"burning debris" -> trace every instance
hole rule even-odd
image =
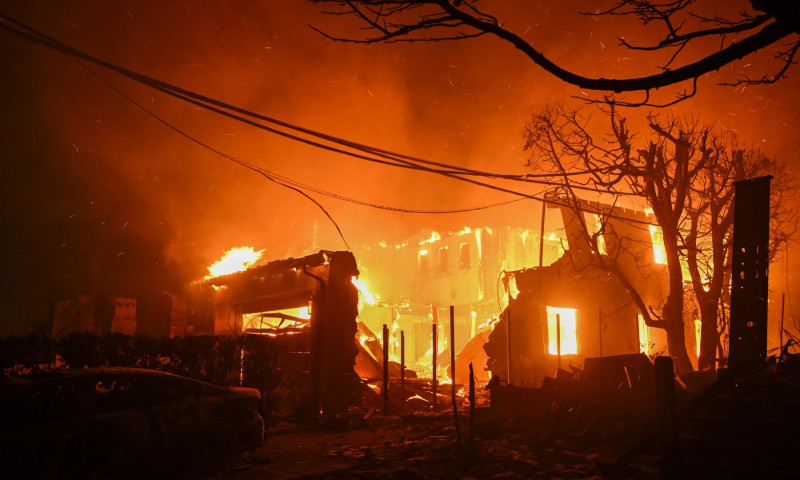
[[[264,250],[255,251],[254,247],[246,247],[235,247],[225,252],[222,258],[207,268],[209,273],[205,278],[209,279],[238,272],[242,272],[253,266],[261,257]]]
[[[352,253],[323,251],[306,257],[281,260],[240,270],[241,266],[252,265],[261,253],[248,248],[234,251],[246,254],[247,258],[232,262],[235,272],[206,279],[192,285],[189,294],[190,321],[195,332],[222,335],[238,334],[267,335],[274,337],[282,348],[278,366],[284,376],[283,386],[296,401],[291,407],[297,415],[336,415],[360,400],[361,384],[354,370],[357,349],[355,343],[357,329],[358,291],[352,280],[359,273]]]

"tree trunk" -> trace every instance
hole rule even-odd
[[[693,367],[690,360],[686,349],[684,329],[682,312],[683,308],[683,298],[670,293],[668,296],[662,312],[663,318],[663,326],[667,336],[668,351],[674,362],[676,373],[682,375],[693,371]]]
[[[699,299],[701,326],[701,338],[700,351],[698,359],[698,371],[704,371],[715,370],[716,364],[716,348],[719,341],[719,333],[717,330],[717,305],[718,303],[716,299],[703,298]]]

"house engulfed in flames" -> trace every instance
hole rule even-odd
[[[654,355],[666,352],[666,337],[662,330],[647,327],[621,282],[608,273],[592,267],[587,259],[593,255],[582,228],[599,228],[599,216],[586,212],[581,223],[564,201],[548,205],[560,211],[561,227],[542,233],[514,226],[467,228],[457,232],[424,232],[396,246],[380,245],[359,253],[359,265],[373,292],[381,297],[361,311],[361,320],[374,331],[381,331],[381,323],[391,326],[390,360],[399,361],[399,331],[405,334],[407,363],[424,377],[431,375],[432,326],[437,316],[445,320],[447,305],[455,306],[455,343],[457,355],[456,382],[466,382],[466,365],[473,361],[479,381],[495,375],[519,385],[537,386],[545,375],[554,375],[559,367],[582,367],[584,358],[639,353]],[[649,224],[648,213],[585,201],[581,210],[613,212],[605,225],[626,241],[624,250],[599,236],[601,253],[613,256],[649,306],[661,304],[667,291],[663,249],[659,230]],[[449,325],[440,319],[438,328],[439,378],[449,378]],[[686,337],[690,342],[697,339],[696,323],[687,318]],[[538,267],[541,247],[542,267]]]
[[[308,412],[332,413],[341,412],[355,402],[360,390],[360,381],[353,368],[357,351],[355,343],[358,291],[352,281],[359,273],[352,253],[323,251],[306,257],[273,261],[261,266],[244,267],[233,273],[210,277],[191,286],[187,301],[187,320],[194,334],[232,335],[242,333],[274,336],[282,350],[277,366],[292,378],[285,379],[302,394],[301,407]]]
[[[247,263],[228,274],[215,273],[192,286],[186,305],[186,324],[172,327],[193,334],[254,334],[274,336],[290,355],[282,355],[280,366],[297,376],[290,381],[308,386],[310,411],[342,411],[359,391],[358,364],[362,351],[372,351],[372,359],[379,363],[383,360],[363,340],[374,342],[384,323],[390,328],[389,361],[400,361],[400,331],[404,331],[406,364],[422,377],[432,377],[432,325],[437,325],[438,379],[448,381],[450,341],[456,344],[457,383],[466,382],[466,364],[473,361],[479,382],[495,375],[519,385],[536,386],[545,375],[554,375],[558,367],[582,366],[584,358],[636,353],[654,354],[666,350],[662,332],[646,327],[622,284],[607,273],[587,266],[585,259],[592,251],[580,229],[598,223],[590,213],[580,223],[571,208],[559,207],[563,226],[542,235],[529,229],[509,226],[472,228],[443,233],[426,231],[398,245],[380,245],[359,250],[359,265],[351,252],[320,252],[310,256],[274,261],[258,267]],[[647,304],[658,305],[666,292],[663,258],[656,231],[648,227],[646,213],[616,208],[606,226],[637,247],[617,256],[621,267],[629,275]],[[450,338],[445,309],[453,304],[455,313],[455,338]],[[609,208],[587,202],[586,210]],[[615,254],[616,245],[608,244],[606,254]]]
[[[599,228],[599,217],[586,212],[582,222],[571,207],[559,206],[568,248],[564,255],[548,266],[510,272],[509,287],[514,293],[484,348],[489,358],[487,367],[492,373],[519,385],[537,386],[546,375],[554,375],[559,368],[582,367],[584,358],[640,353],[652,355],[666,352],[666,338],[663,331],[646,326],[638,309],[620,281],[608,271],[595,267],[592,258],[595,254],[585,234],[595,234]],[[631,282],[648,305],[659,305],[665,298],[668,286],[663,251],[658,229],[650,228],[647,213],[585,201],[581,205],[582,212],[603,211],[609,213],[604,230],[616,232],[614,238],[624,238],[624,246],[600,234],[596,243],[600,254],[609,256]],[[687,338],[696,338],[692,322],[687,322]],[[567,205],[566,201],[555,199],[556,205]]]

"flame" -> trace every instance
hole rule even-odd
[[[695,330],[696,352],[697,357],[699,357],[701,348],[702,323],[700,319],[695,319],[694,322]]]
[[[577,354],[577,334],[576,313],[575,309],[546,306],[548,325],[548,353],[555,356],[558,352],[557,337],[557,330],[560,330],[560,348],[562,355],[573,354]],[[560,329],[557,326],[556,315],[560,315]]]
[[[310,323],[290,320],[283,320],[270,314],[282,313],[283,314],[305,320],[311,320],[311,310],[310,306],[288,309],[272,312],[261,312],[242,314],[242,321],[243,329],[252,329],[270,328],[277,329],[279,324],[282,327],[305,328],[309,327]]]
[[[666,254],[663,237],[663,232],[660,226],[649,224],[649,230],[653,247],[654,263],[662,265],[666,264]],[[648,207],[643,210],[648,217],[654,213],[653,208]]]
[[[374,338],[369,335],[367,335],[363,333],[359,333],[358,336],[358,340],[359,342],[366,351],[369,351],[366,346],[367,342],[373,339]]]
[[[430,244],[438,241],[442,239],[439,233],[435,231],[432,231],[430,237],[427,239],[420,242],[419,241],[419,245]]]
[[[653,344],[651,340],[651,337],[649,328],[646,324],[642,315],[643,314],[637,314],[639,336],[640,352],[650,357]]]
[[[478,332],[482,332],[489,329],[493,329],[495,325],[499,322],[499,316],[493,316],[477,326],[477,330]]]
[[[238,272],[245,271],[259,260],[264,250],[255,251],[253,247],[235,247],[225,252],[219,260],[207,268],[210,274],[205,277],[207,279]]]
[[[359,290],[360,294],[360,299],[363,299],[363,301],[370,305],[376,305],[376,298],[369,291],[366,282],[362,280],[359,280],[356,276],[352,276],[351,279],[352,284]]]

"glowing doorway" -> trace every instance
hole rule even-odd
[[[577,354],[577,332],[576,309],[562,308],[547,306],[548,338],[548,352],[552,355],[558,355],[557,331],[560,330],[560,349],[562,355],[569,354]],[[560,326],[556,324],[560,322]]]

